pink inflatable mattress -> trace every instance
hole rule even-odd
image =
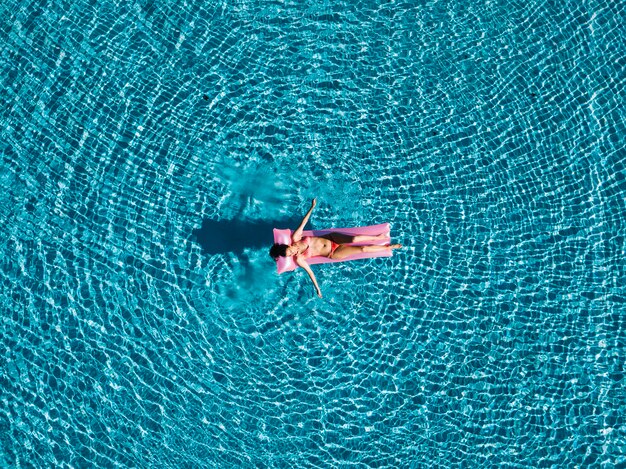
[[[362,245],[366,244],[370,245],[374,244],[381,245],[389,244],[390,232],[390,226],[388,222],[383,224],[352,228],[336,228],[320,230],[315,230],[303,231],[302,237],[313,236],[322,236],[333,232],[351,235],[376,235],[384,233],[387,234],[387,238],[375,241],[370,241],[362,243],[352,243],[349,245]],[[349,261],[358,259],[382,257],[390,257],[392,254],[391,250],[376,252],[360,253],[341,259],[332,259],[320,256],[307,258],[308,265]],[[279,257],[277,261],[277,269],[279,274],[285,272],[292,271],[299,267],[295,262],[294,257]],[[275,243],[289,245],[292,243],[291,236],[293,231],[289,229],[275,229],[273,230]]]

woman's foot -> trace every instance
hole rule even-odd
[[[400,249],[404,246],[400,244],[391,244],[393,245],[389,245],[389,248],[393,250],[396,249]]]

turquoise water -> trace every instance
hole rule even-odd
[[[0,198],[1,238],[0,467],[612,467],[626,464],[624,360],[626,355],[625,168],[626,5],[622,2],[403,1],[305,2],[100,1],[5,2],[1,8]],[[268,254],[272,227],[295,227],[315,196],[319,201],[310,226],[320,228],[391,222],[393,238],[407,247],[392,257],[314,268],[325,298],[319,300],[303,271],[279,276]]]

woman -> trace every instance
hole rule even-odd
[[[387,238],[386,233],[374,236],[353,236],[340,233],[331,233],[318,237],[303,237],[302,233],[316,205],[316,199],[314,199],[309,210],[303,219],[300,225],[292,234],[292,241],[291,245],[281,244],[274,244],[270,250],[270,256],[274,258],[295,256],[296,263],[306,271],[314,284],[318,296],[322,297],[317,281],[306,259],[311,257],[322,256],[334,259],[343,259],[354,254],[362,252],[375,252],[402,248],[401,244],[383,245],[373,245],[351,246],[350,243],[363,243],[369,241],[375,241]]]

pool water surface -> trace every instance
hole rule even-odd
[[[624,361],[626,352],[625,171],[626,2],[354,1],[325,2],[277,1],[23,1],[1,5],[0,88],[5,102],[0,111],[0,256],[1,260],[0,467],[14,467],[614,467],[626,464]],[[319,299],[304,271],[278,275],[268,252],[274,227],[295,228],[316,196],[312,229],[391,223],[393,240],[406,246],[392,257],[313,267],[323,294]]]

